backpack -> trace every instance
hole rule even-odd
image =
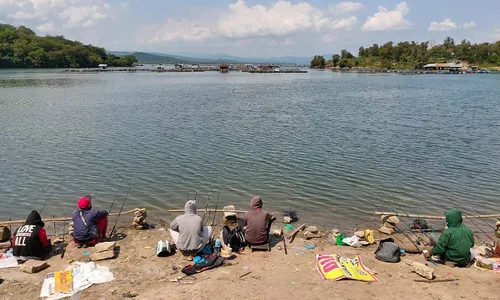
[[[399,246],[396,244],[392,238],[390,238],[380,241],[379,246],[375,252],[375,255],[376,259],[380,260],[385,262],[394,263],[400,262],[401,251]]]
[[[224,245],[231,247],[232,251],[237,252],[241,251],[239,250],[243,248],[247,245],[246,244],[245,239],[241,228],[240,226],[236,226],[235,228],[231,230],[228,226],[224,226],[222,232],[222,239],[224,243]]]

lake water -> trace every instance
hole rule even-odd
[[[145,207],[153,214],[166,215],[166,209],[181,208],[187,197],[197,197],[199,207],[203,207],[212,188],[210,207],[215,208],[217,190],[221,187],[219,207],[232,203],[239,209],[247,209],[252,195],[262,195],[266,209],[277,212],[289,209],[296,210],[301,218],[322,225],[354,224],[374,219],[372,202],[381,210],[414,213],[442,214],[447,208],[458,207],[469,213],[471,207],[478,212],[498,212],[500,188],[500,75],[446,75],[342,74],[325,71],[312,71],[307,74],[187,73],[123,73],[71,74],[58,71],[3,71],[0,76],[0,220],[23,218],[33,209],[40,209],[48,198],[43,216],[63,215],[65,206],[71,211],[80,195],[94,194],[94,206],[109,209],[117,188],[119,192],[113,211],[118,211],[131,181],[135,180],[124,208]]]

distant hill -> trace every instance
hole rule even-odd
[[[149,53],[141,52],[110,51],[110,53],[121,56],[128,55],[135,55],[137,58],[139,63],[146,64],[171,64],[180,63],[191,64],[195,63],[200,64],[220,64],[221,62],[238,64],[245,63],[252,63],[256,64],[263,63],[272,63],[285,65],[308,64],[310,63],[310,57],[296,57],[290,56],[269,58],[245,57],[232,56],[220,53],[196,53],[192,52],[167,54],[163,53],[147,52]]]
[[[66,39],[62,36],[39,36],[32,30],[24,26],[17,27],[5,24],[0,24],[0,68],[83,68],[96,67],[100,64],[106,64],[110,66],[119,66],[123,67],[132,65],[136,62],[136,58],[131,55],[116,56],[107,52],[104,48],[97,47],[90,45],[85,45],[80,42]]]

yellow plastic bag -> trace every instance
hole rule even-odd
[[[374,244],[374,231],[369,229],[366,229],[364,232],[365,239],[370,243],[370,245]]]
[[[327,255],[317,255],[317,269],[324,280],[334,280],[351,279],[370,282],[375,282],[379,280],[374,276],[375,272],[365,267],[362,262],[361,257],[357,255],[354,259],[345,258],[335,254],[331,254]]]

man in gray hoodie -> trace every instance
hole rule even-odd
[[[196,201],[192,200],[188,200],[185,205],[185,214],[176,217],[170,224],[170,233],[173,240],[179,250],[186,256],[193,256],[203,249],[203,248],[210,240],[212,233],[212,226],[203,226],[203,221],[201,217],[197,215]]]

